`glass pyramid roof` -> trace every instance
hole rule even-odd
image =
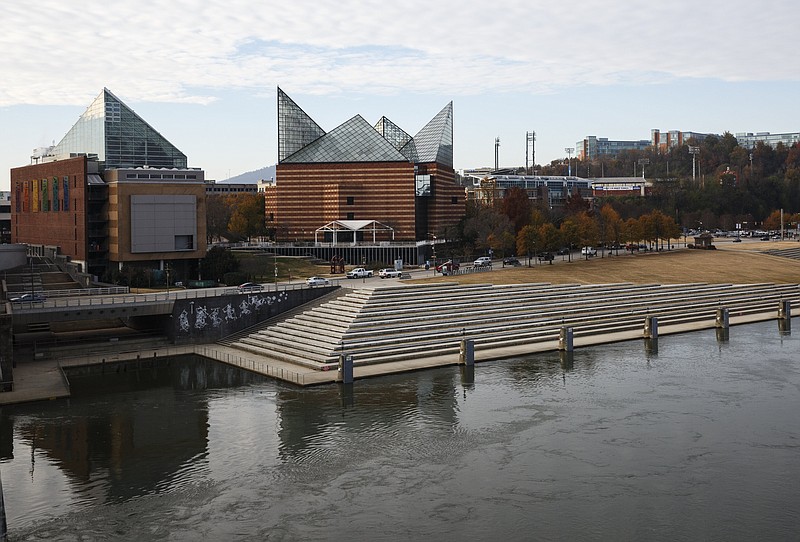
[[[375,129],[398,150],[402,149],[412,138],[412,137],[394,123],[384,116],[375,124]]]
[[[452,102],[450,102],[425,126],[413,138],[416,154],[415,163],[431,163],[435,162],[446,166],[453,167],[453,123]]]
[[[327,134],[278,87],[278,133],[279,163],[287,162],[292,163],[406,161],[417,163],[436,163],[453,168],[453,139],[452,102],[445,106],[414,138],[384,116],[374,126],[370,126],[361,116],[357,115]]]
[[[187,168],[187,157],[105,87],[100,94],[90,105],[64,137],[52,151],[54,155],[71,154],[96,154],[106,169],[127,167]]]
[[[357,115],[287,158],[282,162],[291,163],[320,163],[343,162],[382,162],[409,161],[396,148],[379,133],[360,115]]]
[[[278,161],[281,162],[293,154],[324,135],[325,131],[316,124],[291,98],[278,87]]]

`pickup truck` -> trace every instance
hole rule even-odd
[[[373,270],[368,270],[362,267],[359,267],[347,272],[346,276],[348,279],[355,278],[367,278],[373,276]]]

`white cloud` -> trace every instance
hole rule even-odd
[[[298,93],[353,92],[397,94],[409,91],[451,95],[522,91],[534,93],[574,86],[651,82],[684,77],[697,77],[733,81],[783,81],[800,79],[800,61],[793,51],[794,25],[800,18],[800,3],[780,0],[756,6],[753,2],[712,0],[700,3],[683,0],[657,4],[628,0],[569,2],[541,0],[532,5],[513,0],[491,2],[453,1],[389,3],[371,0],[301,1],[192,0],[164,2],[153,0],[86,0],[78,5],[52,0],[33,3],[14,0],[4,3],[4,15],[0,21],[0,75],[0,106],[23,104],[87,104],[105,86],[127,100],[208,103],[218,89],[242,88],[265,89],[282,83]]]

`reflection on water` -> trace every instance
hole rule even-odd
[[[800,471],[796,406],[800,397],[800,340],[771,322],[735,328],[722,340],[714,330],[644,342],[636,341],[481,364],[474,368],[454,367],[360,381],[351,386],[327,386],[299,389],[202,359],[174,359],[155,368],[138,370],[133,366],[92,376],[72,377],[73,399],[0,410],[0,462],[11,539],[222,540],[328,540],[463,539],[698,540],[791,539],[798,530],[800,492],[793,480]]]

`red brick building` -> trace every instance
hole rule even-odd
[[[334,221],[377,222],[387,227],[377,234],[380,242],[410,242],[427,239],[432,235],[443,236],[445,229],[456,224],[465,214],[465,191],[456,184],[452,158],[452,102],[448,105],[413,138],[383,116],[374,127],[358,114],[327,134],[279,88],[278,90],[278,135],[279,155],[275,185],[265,190],[267,226],[273,228],[279,241],[315,241],[315,234],[325,236],[324,226]],[[363,232],[354,232],[355,241],[366,241]]]

